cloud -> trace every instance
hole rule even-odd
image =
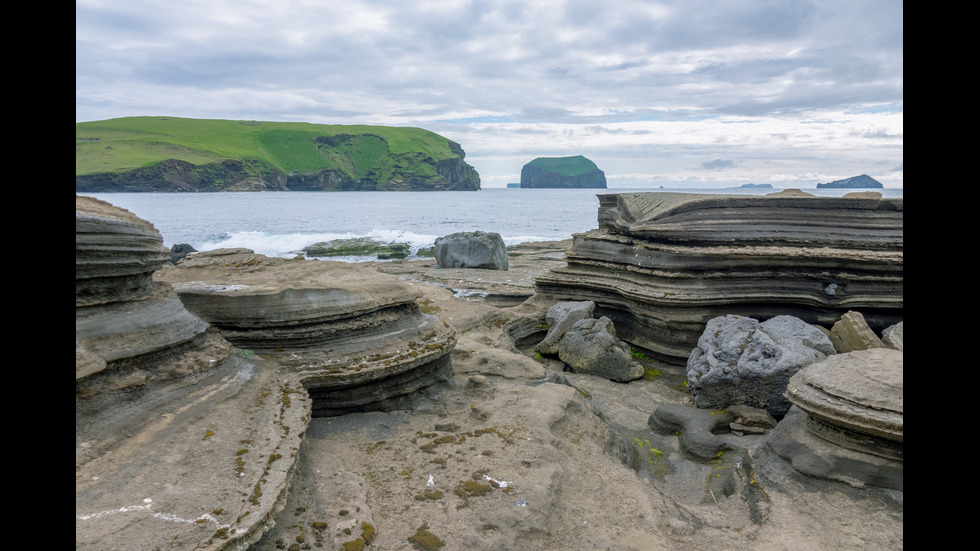
[[[733,168],[735,166],[735,162],[730,160],[714,159],[714,160],[701,163],[701,168],[708,170],[717,170],[729,168]]]
[[[901,2],[824,0],[676,0],[654,1],[529,0],[490,2],[463,0],[400,2],[392,0],[213,0],[205,3],[186,0],[76,0],[76,121],[142,115],[420,126],[442,133],[462,145],[486,182],[504,182],[528,160],[544,155],[597,154],[609,159],[648,157],[652,160],[635,170],[686,178],[696,159],[741,159],[723,172],[729,178],[740,171],[757,181],[780,173],[812,173],[809,159],[821,160],[835,178],[867,173],[888,185],[902,185],[901,172],[891,171],[891,182],[877,177],[868,164],[900,165],[902,156],[903,24]],[[511,154],[514,168],[504,174],[500,160],[481,170],[480,159]]]

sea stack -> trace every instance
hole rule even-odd
[[[567,157],[538,157],[522,167],[520,188],[594,188],[603,189],[607,188],[604,172],[598,168],[594,162],[582,155]]]

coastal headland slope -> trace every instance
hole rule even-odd
[[[465,153],[460,145],[438,134],[419,128],[201,119],[147,116],[76,123],[76,192],[327,191],[468,191],[481,189],[478,171],[464,161]]]

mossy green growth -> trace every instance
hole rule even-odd
[[[361,523],[362,533],[362,537],[367,545],[371,544],[376,535],[376,528],[371,524],[365,521]]]
[[[409,537],[408,540],[417,551],[435,551],[443,547],[446,544],[439,538],[428,531],[428,524],[424,523],[417,530],[415,534]]]

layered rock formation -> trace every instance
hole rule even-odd
[[[153,281],[152,275],[170,258],[157,231],[150,224],[121,209],[94,199],[76,196],[76,494],[76,550],[173,548],[208,550],[240,548],[257,539],[282,506],[290,471],[310,414],[309,401],[301,389],[277,378],[274,369],[263,369],[259,358],[244,359],[203,321],[185,309],[169,285]]]
[[[685,363],[709,319],[731,313],[764,320],[784,313],[814,324],[831,325],[847,310],[860,310],[876,331],[900,321],[903,307],[903,199],[882,199],[878,194],[839,198],[817,197],[796,191],[760,196],[701,195],[668,193],[599,194],[598,229],[577,235],[566,256],[567,265],[536,278],[537,292],[556,300],[590,300],[596,302],[596,314],[611,317],[621,337],[673,363]]]
[[[604,173],[590,160],[580,155],[571,157],[551,158],[537,158],[523,166],[521,173],[520,188],[606,188],[606,181]]]
[[[171,379],[209,367],[211,361],[227,356],[227,347],[207,333],[206,323],[186,310],[169,286],[156,283],[152,280],[153,273],[169,261],[169,251],[163,246],[161,237],[153,226],[128,212],[93,198],[76,196],[76,394],[90,396],[107,389],[115,390],[146,385],[151,381]]]
[[[874,348],[835,355],[802,370],[791,378],[785,395],[795,406],[771,436],[770,445],[780,454],[792,462],[794,468],[809,475],[838,480],[857,486],[872,485],[903,490],[904,423],[903,390],[903,352],[886,348]]]
[[[436,318],[422,313],[417,302],[421,294],[414,288],[394,278],[346,263],[265,257],[241,248],[191,254],[178,267],[161,272],[157,279],[171,283],[187,308],[220,330],[223,336],[236,346],[274,358],[312,395],[314,416],[322,416],[381,408],[392,400],[452,377],[449,354],[456,342],[454,330]]]

